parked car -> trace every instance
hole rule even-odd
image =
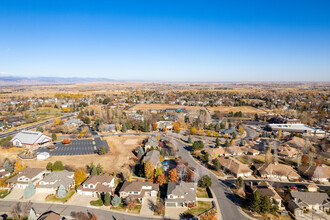
[[[297,190],[297,187],[295,186],[289,186],[289,189],[293,190]]]

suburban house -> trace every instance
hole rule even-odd
[[[40,192],[46,192],[53,193],[55,194],[59,186],[62,185],[64,186],[66,190],[68,190],[72,188],[74,186],[75,182],[73,178],[74,174],[73,172],[70,172],[66,170],[61,170],[63,171],[54,171],[50,173],[50,174],[46,176],[41,180],[36,188],[37,191]]]
[[[220,128],[219,133],[223,134],[232,135],[235,133],[235,134],[239,134],[238,133],[236,129],[232,127],[233,128],[225,129],[221,129]]]
[[[146,196],[158,197],[157,196],[159,189],[159,185],[151,182],[146,182],[138,181],[130,182],[126,181],[122,186],[119,192],[120,197],[123,198],[129,197],[133,199],[137,199],[141,201]]]
[[[143,160],[144,165],[147,161],[151,161],[154,166],[154,168],[155,168],[161,165],[160,158],[160,152],[157,150],[152,150],[148,152],[147,153],[144,157]]]
[[[298,180],[300,177],[298,173],[290,166],[282,164],[274,163],[276,164],[256,164],[255,167],[261,177],[266,178],[278,178],[282,180],[287,180],[285,179],[292,180]]]
[[[191,205],[196,205],[196,183],[190,182],[169,182],[168,185],[167,194],[165,202],[165,206],[170,207],[183,207],[193,204]]]
[[[327,193],[309,192],[298,192],[292,191],[291,194],[292,199],[288,203],[288,207],[295,215],[296,216],[300,216],[304,215],[304,210],[314,211],[318,213],[320,213],[327,212],[330,208],[330,202],[329,197]]]
[[[149,138],[145,144],[144,150],[146,151],[153,148],[154,149],[159,146],[159,145],[158,141],[156,137],[153,136]]]
[[[0,178],[7,177],[11,176],[10,175],[10,172],[5,170],[4,167],[0,167]]]
[[[221,165],[225,170],[226,171],[231,173],[237,177],[250,176],[252,175],[252,170],[246,165],[237,160],[237,159],[229,157],[220,157],[218,159]]]
[[[97,196],[105,193],[108,192],[113,195],[114,188],[115,186],[114,181],[114,177],[109,175],[110,174],[103,174],[101,175],[89,176],[83,183],[83,184],[78,187],[77,192],[78,194],[91,196],[93,197],[97,197]]]
[[[282,206],[281,200],[282,201],[280,196],[279,195],[271,185],[267,182],[258,182],[255,186],[251,181],[250,185],[250,189],[251,187],[252,192],[258,191],[260,196],[261,197],[266,196],[272,201],[273,199],[277,201],[278,202],[278,206],[280,210],[286,209],[284,208],[286,207]]]
[[[312,183],[313,184],[309,184],[307,187],[308,192],[317,192],[318,190],[318,186],[316,184]]]
[[[40,181],[42,180],[44,175],[47,171],[45,169],[41,168],[25,168],[20,171],[16,175],[11,178],[6,180],[6,184],[7,183],[10,185],[8,186],[13,186],[17,188],[21,188],[25,189],[28,184],[31,181],[35,186]]]
[[[70,119],[66,121],[65,121],[63,125],[65,126],[74,127],[76,128],[83,124],[83,122],[79,119]]]
[[[252,148],[250,147],[242,146],[241,148],[240,146],[240,151],[244,153],[244,154],[253,155],[253,156],[261,154],[260,153],[260,151]]]
[[[287,145],[285,146],[280,146],[277,148],[278,152],[279,157],[280,156],[287,157],[294,157],[298,155],[299,153],[299,151],[295,148],[291,147]]]
[[[40,220],[65,220],[66,218],[52,211],[49,211],[44,213],[37,219]]]
[[[52,138],[40,132],[30,131],[21,131],[21,132],[15,135],[11,140],[14,146],[24,147],[29,148],[34,146],[38,146],[48,142],[52,142]]]
[[[167,131],[172,130],[173,130],[173,122],[171,121],[158,121],[157,123],[156,121],[158,129],[162,131],[167,130]]]
[[[306,177],[311,180],[314,181],[325,182],[329,181],[330,177],[330,167],[326,165],[322,164],[323,165],[315,166],[300,166],[299,165],[298,170],[302,175],[302,176]]]

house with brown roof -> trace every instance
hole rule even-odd
[[[305,177],[313,181],[326,182],[328,182],[330,179],[330,167],[326,165],[322,164],[323,165],[315,166],[300,166],[298,167],[298,171]]]
[[[262,182],[258,182],[255,186],[251,181],[250,185],[252,192],[258,191],[260,196],[261,197],[266,196],[272,201],[273,199],[277,201],[279,209],[285,209],[281,202],[282,200],[278,193],[275,190],[268,182],[264,181]]]
[[[329,197],[327,193],[309,192],[298,192],[292,191],[291,194],[292,199],[288,203],[288,208],[294,213],[296,217],[299,216],[303,216],[305,212],[303,211],[307,210],[312,211],[319,213],[323,213],[326,212],[330,210],[330,202]]]
[[[83,183],[83,184],[78,187],[77,192],[78,194],[83,195],[87,195],[89,196],[96,197],[105,193],[108,192],[113,195],[115,185],[114,181],[114,177],[109,175],[110,174],[103,174],[101,175],[89,176]]]
[[[221,165],[224,169],[226,171],[231,173],[237,177],[250,176],[252,175],[252,170],[246,165],[242,163],[236,159],[231,157],[219,157],[218,159]]]
[[[147,153],[144,157],[143,160],[144,165],[147,161],[151,161],[154,166],[154,168],[156,168],[161,165],[160,156],[160,152],[157,150],[152,150],[148,152]]]
[[[124,198],[129,197],[133,199],[137,199],[141,201],[146,196],[148,196],[157,197],[157,196],[159,189],[159,185],[151,182],[146,182],[138,181],[130,182],[126,181],[122,186],[119,192],[121,198]]]
[[[240,149],[243,154],[249,155],[253,155],[253,156],[261,154],[260,153],[260,151],[252,148],[249,146],[244,146],[240,147]]]
[[[288,157],[294,157],[298,155],[299,153],[299,151],[295,148],[291,147],[287,145],[283,146],[279,146],[278,149],[277,147],[278,153],[279,156]]]
[[[13,187],[25,189],[30,181],[35,185],[41,180],[43,179],[44,175],[47,171],[45,169],[41,168],[25,168],[20,171],[14,176],[6,180],[6,183]]]
[[[44,213],[37,219],[40,220],[65,220],[66,218],[52,211],[49,211]]]
[[[261,177],[266,178],[277,178],[281,180],[298,180],[300,177],[298,173],[290,166],[276,163],[277,164],[256,164],[255,167]]]
[[[9,177],[10,176],[10,172],[5,170],[4,167],[0,167],[0,178]]]

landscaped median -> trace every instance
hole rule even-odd
[[[70,190],[72,191],[67,192],[66,196],[62,198],[57,197],[57,195],[51,195],[47,196],[45,200],[51,202],[58,202],[65,203],[70,200],[71,197],[75,194],[75,190]]]
[[[133,201],[127,201],[125,204],[124,202],[120,200],[120,203],[117,205],[116,206],[112,205],[105,205],[105,201],[102,200],[102,198],[97,199],[99,200],[90,201],[90,205],[100,207],[104,206],[106,207],[110,207],[111,210],[114,210],[122,212],[137,214],[139,214],[141,209],[141,203],[137,200],[138,201],[131,200]]]

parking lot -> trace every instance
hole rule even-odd
[[[54,144],[55,148],[54,150],[50,150],[46,147],[41,147],[36,150],[38,152],[47,152],[52,156],[73,155],[82,155],[95,154],[97,153],[99,148],[103,145],[109,151],[109,147],[106,141],[102,141],[99,137],[94,139],[78,140],[71,140],[71,144],[62,144],[62,142],[57,142],[59,143]]]

